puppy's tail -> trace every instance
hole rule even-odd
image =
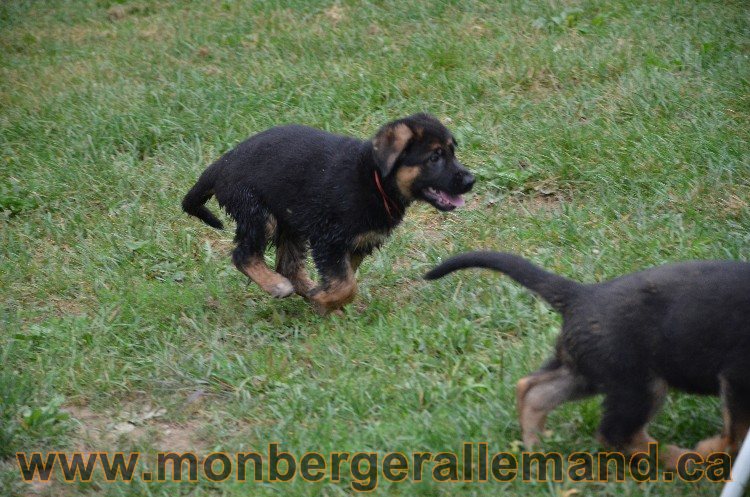
[[[214,195],[214,177],[216,172],[213,164],[207,168],[196,183],[185,196],[182,201],[182,207],[183,211],[200,219],[208,225],[217,229],[223,229],[223,224],[204,204]]]
[[[502,272],[539,295],[555,309],[560,312],[564,310],[568,302],[583,289],[584,285],[544,270],[521,257],[510,253],[483,251],[476,251],[463,253],[448,259],[427,273],[424,279],[433,280],[460,269],[475,267],[486,268]]]

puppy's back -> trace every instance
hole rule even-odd
[[[333,175],[345,181],[351,165],[341,155],[342,150],[349,152],[348,156],[361,145],[360,141],[352,138],[333,134],[302,125],[286,125],[271,128],[250,137],[228,152],[212,166],[220,169],[216,183],[216,192],[225,191],[251,190],[269,203],[308,197],[312,192],[317,195],[325,192],[324,186]]]
[[[579,321],[568,329],[587,330],[583,333],[592,337],[592,343],[607,344],[605,349],[613,352],[620,360],[624,360],[624,351],[641,353],[629,356],[627,362],[639,362],[644,370],[655,370],[673,386],[689,392],[715,394],[718,388],[718,377],[725,374],[750,376],[750,263],[734,261],[692,261],[656,267],[590,286],[587,293],[589,298],[578,310],[585,309],[585,313],[570,317]],[[569,334],[564,340],[580,339]],[[587,323],[598,323],[595,330]]]

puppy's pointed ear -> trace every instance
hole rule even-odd
[[[386,177],[392,170],[399,157],[403,152],[414,135],[411,129],[404,122],[392,125],[387,125],[382,128],[373,139],[374,156],[382,177]]]

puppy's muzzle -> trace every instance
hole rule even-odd
[[[455,173],[452,182],[452,190],[456,192],[461,194],[469,192],[472,188],[476,180],[476,178],[467,170],[462,168]]]
[[[470,172],[466,172],[461,174],[460,185],[460,189],[462,193],[469,192],[472,188],[476,180],[474,176]]]

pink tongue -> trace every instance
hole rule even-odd
[[[451,205],[455,207],[460,207],[465,205],[465,201],[461,195],[452,195],[441,191],[440,194],[442,199]]]

